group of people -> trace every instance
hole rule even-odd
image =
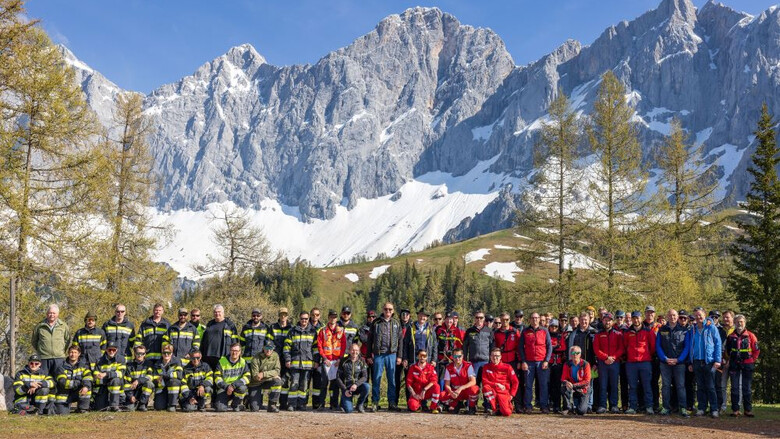
[[[354,323],[350,306],[328,312],[324,320],[318,308],[300,312],[296,323],[290,322],[288,308],[279,308],[276,322],[267,324],[260,309],[252,309],[250,320],[239,328],[226,316],[222,304],[213,307],[213,318],[204,326],[199,309],[178,309],[178,321],[171,323],[163,316],[165,307],[156,303],[150,316],[137,327],[127,319],[125,305],[115,306],[115,315],[98,328],[96,314],[87,313],[84,326],[72,336],[56,305],[49,306],[46,318],[36,326],[31,339],[35,353],[14,378],[15,400],[13,410],[18,413],[57,414],[95,410],[131,410],[204,411],[208,402],[215,411],[277,411],[336,410],[348,413],[380,410],[380,382],[386,375],[388,411],[397,411],[403,387],[408,410],[476,414],[481,394],[485,413],[506,416],[531,412],[572,414],[605,413],[717,416],[726,409],[726,388],[730,380],[732,416],[753,416],[751,390],[755,362],[760,352],[755,335],[746,329],[746,318],[731,312],[706,311],[698,306],[690,314],[672,309],[657,317],[653,306],[629,313],[590,308],[575,316],[532,313],[527,323],[522,309],[494,317],[477,310],[471,326],[463,330],[457,312],[431,314],[419,309],[416,321],[405,308],[396,319],[394,304],[385,302],[379,314],[369,310],[364,324]]]

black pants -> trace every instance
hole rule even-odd
[[[161,388],[156,389],[154,400],[154,409],[158,411],[173,407],[175,408],[178,402],[182,383],[179,379],[165,379]]]
[[[686,364],[685,375],[686,399],[686,407],[689,411],[693,410],[696,399],[696,395],[695,386],[696,380],[694,372],[688,369],[689,365],[690,364]]]
[[[183,410],[189,412],[197,410],[204,410],[205,408],[206,399],[210,398],[212,393],[212,388],[210,387],[204,386],[204,396],[197,396],[197,388],[193,389],[188,389],[184,392],[182,392],[180,404]],[[194,403],[190,400],[194,398]]]
[[[41,359],[41,371],[45,374],[50,375],[51,377],[56,379],[55,373],[57,369],[65,362],[65,358],[53,358],[49,359]]]
[[[286,410],[288,406],[289,391],[290,383],[290,371],[282,364],[280,372],[280,376],[282,380],[282,386],[280,392],[280,407],[282,410]]]
[[[108,380],[106,380],[98,386],[94,401],[94,410],[103,410],[109,407],[114,408],[118,408],[120,403],[120,394],[122,391],[123,383],[121,378],[115,378]]]
[[[312,404],[315,409],[325,404],[326,396],[326,388],[323,390],[323,386],[327,387],[326,376],[325,377],[325,381],[323,381],[323,365],[317,368],[311,370],[309,388],[311,389],[312,399]],[[304,398],[304,406],[308,405],[308,392]]]
[[[312,370],[308,369],[290,369],[290,382],[288,398],[288,405],[294,408],[299,409],[306,406],[308,385]]]
[[[213,404],[216,411],[221,412],[227,411],[230,408],[234,409],[241,405],[243,399],[248,391],[247,385],[241,385],[236,387],[235,386],[231,395],[227,395],[226,389],[219,389],[216,394]]]
[[[70,407],[73,402],[77,403],[77,409],[82,412],[89,411],[90,407],[91,391],[89,391],[84,395],[80,395],[80,389],[75,389],[64,393],[57,394],[54,407],[55,413],[59,415],[65,415],[70,414]]]
[[[656,357],[652,360],[651,388],[653,400],[653,410],[656,412],[660,412],[660,385],[659,385],[661,373],[660,370],[660,359]]]
[[[549,387],[550,393],[550,409],[555,412],[560,411],[562,399],[561,386],[560,386],[563,367],[563,364],[554,364],[550,366],[550,383]]]
[[[269,397],[269,407],[279,405],[280,394],[283,383],[282,377],[276,377],[271,379],[264,381],[258,385],[249,388],[249,395],[250,411],[259,411],[262,404],[263,392],[265,390],[270,390]]]
[[[408,390],[406,385],[405,380],[407,369],[404,369],[403,365],[399,365],[401,366],[396,366],[395,373],[396,391],[395,396],[395,400],[399,401],[400,394],[401,388],[404,388],[407,395],[408,400]],[[443,375],[438,375],[442,378],[443,378]]]
[[[623,411],[627,410],[629,403],[629,396],[628,381],[626,369],[626,364],[624,360],[620,364],[619,381],[620,379],[620,406]]]
[[[739,409],[740,395],[742,396],[742,403],[745,412],[752,412],[752,383],[754,371],[754,364],[744,364],[740,365],[732,363],[729,367],[729,373],[731,381],[731,400],[732,410],[736,413]]]

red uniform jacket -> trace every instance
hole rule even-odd
[[[652,329],[642,327],[638,330],[632,326],[623,333],[627,362],[640,362],[651,361],[652,357],[655,352],[655,348],[656,336]]]
[[[577,373],[577,376],[572,376],[572,371],[573,361],[567,361],[564,365],[561,379],[561,383],[567,381],[572,383],[575,388],[580,388],[583,394],[587,394],[591,378],[591,371],[590,364],[586,361],[581,359]]]
[[[464,331],[453,324],[449,329],[442,325],[437,327],[435,331],[437,337],[438,345],[437,349],[439,362],[450,362],[451,360],[452,351],[457,348],[463,348]]]
[[[554,334],[551,333],[552,355],[549,364],[552,365],[560,365],[564,363],[567,357],[567,352],[566,339],[565,335],[560,333]]]
[[[548,345],[549,334],[547,330],[540,326],[535,329],[529,325],[521,332],[521,344],[519,354],[520,358],[526,362],[540,362],[549,361],[552,352],[551,345]],[[548,353],[548,347],[550,348]]]
[[[344,328],[337,324],[334,329],[330,329],[327,325],[321,328],[317,335],[317,344],[321,357],[330,361],[339,360],[343,358],[346,352],[348,341],[344,331]]]
[[[446,369],[450,376],[450,387],[453,388],[458,387],[464,385],[469,382],[470,379],[468,375],[468,371],[472,364],[466,361],[463,361],[460,371],[457,371],[455,367],[452,363],[447,366]]]
[[[520,341],[520,336],[519,331],[511,327],[507,330],[499,329],[494,333],[494,346],[502,350],[502,363],[509,363],[517,361],[518,357],[518,349]]]
[[[727,339],[725,350],[731,361],[740,364],[754,364],[758,357],[760,352],[756,336],[751,332],[745,329],[742,334],[737,334],[735,330]]]
[[[624,354],[624,334],[616,328],[611,328],[608,330],[602,330],[594,336],[594,348],[595,354],[598,360],[605,361],[611,356],[617,360],[621,360]]]
[[[435,369],[431,363],[426,363],[424,367],[421,367],[416,363],[409,367],[406,378],[406,385],[413,388],[416,392],[427,385],[432,382],[434,383],[438,382],[438,377]]]
[[[519,385],[519,381],[512,366],[503,362],[496,365],[489,361],[485,366],[482,367],[482,381],[483,385],[490,385],[496,393],[508,393],[513,397],[515,396]],[[499,390],[496,386],[496,384],[501,384],[505,386],[506,390]]]

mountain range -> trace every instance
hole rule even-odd
[[[603,72],[611,69],[627,88],[626,98],[633,104],[646,167],[656,176],[654,159],[673,118],[679,119],[695,144],[702,145],[705,163],[717,166],[718,196],[727,206],[743,199],[750,181],[746,168],[755,145],[752,133],[764,101],[775,115],[780,109],[780,10],[774,6],[755,17],[711,0],[698,10],[690,0],[663,0],[656,9],[608,28],[588,46],[571,39],[543,58],[522,67],[515,64],[499,35],[489,29],[467,26],[440,9],[416,7],[383,19],[372,31],[311,65],[273,66],[249,44],[234,47],[175,83],[163,85],[144,97],[145,112],[155,127],[150,142],[162,186],[155,201],[158,214],[187,230],[161,256],[185,274],[194,254],[207,254],[209,245],[192,242],[192,234],[209,224],[200,216],[219,203],[232,203],[248,210],[275,246],[320,265],[329,265],[358,256],[390,255],[419,249],[435,240],[460,240],[510,226],[528,177],[534,170],[534,147],[549,105],[559,89],[571,97],[574,108],[584,116],[590,114]],[[62,47],[90,104],[102,122],[110,121],[113,98],[121,89]]]

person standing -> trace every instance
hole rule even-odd
[[[197,329],[200,338],[202,339],[203,334],[206,328],[206,326],[201,323],[201,310],[198,308],[193,308],[190,312],[190,321]]]
[[[340,405],[339,402],[340,390],[335,379],[341,361],[345,356],[348,341],[344,329],[338,321],[338,316],[335,310],[330,310],[328,316],[328,323],[317,333],[317,346],[319,350],[319,355],[321,359],[320,370],[320,376],[321,382],[315,384],[321,389],[319,400],[313,402],[321,409],[325,408],[328,389],[329,387],[331,392],[330,403],[330,408],[334,411],[339,410]]]
[[[82,355],[89,364],[92,369],[94,366],[103,353],[106,345],[106,333],[101,329],[96,327],[96,323],[97,317],[95,313],[90,311],[84,318],[85,326],[76,332],[73,339],[73,344],[81,348]]]
[[[727,339],[734,332],[734,311],[728,310],[722,313],[722,322],[718,326],[719,334],[721,338],[722,350],[723,348],[721,369],[717,374],[720,379],[716,386],[719,393],[719,401],[721,406],[720,411],[725,413],[728,399],[728,388],[729,374],[728,369],[729,365],[730,355],[726,350]]]
[[[657,355],[653,352],[651,363],[651,380],[650,384],[652,393],[652,399],[653,403],[652,407],[655,413],[660,412],[660,389],[659,385],[660,379],[660,361]],[[662,325],[656,320],[656,312],[654,306],[648,305],[644,309],[645,318],[643,322],[644,327],[651,330],[655,336]]]
[[[153,306],[153,314],[140,325],[139,330],[140,343],[147,347],[147,359],[155,361],[161,359],[161,350],[164,338],[170,326],[170,322],[163,317],[164,309],[162,304],[158,303]]]
[[[102,325],[102,329],[106,336],[106,343],[114,343],[118,348],[119,355],[124,356],[127,363],[133,359],[133,348],[136,344],[136,338],[135,325],[127,319],[126,308],[125,304],[117,304],[115,307],[115,315]]]
[[[607,312],[602,316],[602,330],[595,334],[593,343],[594,347],[595,355],[598,361],[598,372],[600,376],[599,383],[599,393],[600,391],[599,404],[596,413],[601,414],[605,413],[607,409],[607,402],[609,401],[610,413],[619,413],[618,400],[618,383],[620,371],[620,361],[624,354],[624,350],[623,333],[613,326],[613,317],[611,313]]]
[[[521,344],[520,331],[511,325],[510,316],[505,312],[500,315],[500,328],[493,332],[493,347],[498,348],[501,352],[501,362],[510,366],[516,371],[520,371],[519,355],[519,351]],[[524,394],[522,394],[522,386],[519,391],[513,394],[515,410],[519,412],[522,411]]]
[[[251,310],[251,319],[245,323],[238,334],[238,338],[243,350],[243,358],[248,362],[258,354],[262,353],[263,347],[267,344],[271,344],[268,340],[269,329],[262,321],[263,313],[258,307]]]
[[[716,419],[719,415],[719,408],[715,385],[716,370],[720,367],[721,355],[721,346],[720,335],[715,324],[710,318],[705,318],[704,308],[698,307],[694,309],[694,323],[691,330],[691,346],[690,357],[692,365],[690,368],[694,373],[696,381],[698,406],[696,416],[703,416],[709,407],[710,415]]]
[[[463,351],[465,355],[465,360],[469,362],[473,367],[477,375],[480,370],[489,360],[489,354],[492,347],[493,339],[493,334],[491,329],[485,325],[485,314],[481,311],[474,312],[474,322],[472,326],[466,330],[463,342]]]
[[[369,388],[368,379],[368,366],[362,358],[359,345],[354,343],[350,346],[349,355],[343,362],[338,371],[337,380],[338,385],[342,392],[341,399],[342,407],[345,413],[352,413],[354,405],[353,396],[358,395],[357,406],[357,411],[362,414],[366,411],[364,405],[368,397]]]
[[[67,324],[59,318],[60,309],[56,304],[52,304],[47,307],[46,318],[35,326],[33,330],[31,344],[34,351],[38,354],[41,365],[41,372],[47,375],[53,374],[64,361],[67,355],[67,349],[71,340],[71,335],[70,330]]]
[[[183,366],[188,364],[191,351],[199,349],[201,338],[196,326],[191,323],[188,319],[188,312],[186,308],[180,308],[178,311],[178,321],[170,326],[163,338],[163,343],[167,343],[171,345],[173,349],[173,356],[179,360]]]
[[[398,411],[398,400],[394,398],[396,394],[395,383],[395,368],[401,365],[402,331],[400,322],[393,318],[394,306],[391,302],[384,303],[382,315],[373,321],[370,333],[369,345],[371,350],[370,363],[373,367],[372,376],[372,403],[374,412],[379,410],[380,386],[382,375],[386,371],[387,383],[387,397],[390,411]]]
[[[752,332],[746,329],[746,317],[740,314],[734,317],[734,330],[728,337],[726,350],[730,357],[729,366],[729,374],[731,378],[731,394],[732,416],[740,416],[739,405],[741,399],[744,410],[744,416],[752,418],[754,415],[752,411],[752,382],[755,364],[760,354],[757,338]]]
[[[304,411],[308,410],[306,405],[308,385],[312,369],[319,368],[319,352],[317,346],[317,338],[316,329],[309,322],[309,313],[304,311],[299,314],[299,323],[288,332],[283,351],[285,364],[290,374],[290,386],[287,411]]]
[[[320,400],[325,398],[324,393],[321,393],[321,387],[323,383],[323,379],[319,367],[311,370],[309,377],[309,382],[306,387],[310,390],[304,395],[303,407],[308,406],[309,398],[309,392],[312,397],[313,410],[319,409]],[[309,324],[314,330],[316,336],[325,325],[321,319],[321,310],[315,306],[309,313],[310,319]]]
[[[275,351],[281,360],[283,357],[283,353],[286,337],[292,327],[288,319],[288,308],[282,307],[278,310],[278,314],[277,322],[272,324],[268,335],[270,341],[274,343]],[[290,380],[289,371],[284,362],[281,362],[281,370],[280,374],[282,378],[283,382],[280,394],[280,410],[288,410],[288,401]]]
[[[490,354],[490,362],[483,367],[482,382],[482,392],[489,405],[489,414],[499,414],[502,416],[510,416],[512,413],[512,401],[518,391],[519,381],[513,367],[508,364],[502,362],[502,350],[494,347]]]
[[[530,318],[530,324],[521,333],[521,345],[519,350],[522,370],[525,376],[525,385],[524,408],[525,414],[533,411],[532,399],[534,392],[534,382],[539,390],[538,403],[541,408],[541,413],[549,413],[548,405],[549,401],[548,391],[549,377],[549,361],[552,354],[552,346],[550,336],[547,330],[540,325],[540,315],[534,311]]]
[[[671,404],[672,398],[671,394],[672,384],[676,387],[677,403],[682,417],[689,417],[687,410],[687,398],[685,386],[685,372],[686,366],[685,361],[689,354],[690,348],[690,334],[686,328],[678,324],[678,312],[671,308],[667,313],[666,324],[659,329],[656,341],[656,351],[661,363],[663,409],[660,415],[669,415],[672,409]]]
[[[410,309],[401,309],[400,314],[402,346],[401,347],[401,353],[402,363],[395,369],[396,395],[395,399],[399,400],[401,388],[407,388],[404,384],[406,380],[406,373],[409,367],[403,363],[403,354],[407,347],[405,344],[407,340],[406,334],[410,332],[409,330],[412,326]],[[407,393],[407,400],[409,395]]]
[[[636,414],[639,407],[639,389],[640,382],[643,393],[644,407],[647,414],[654,414],[652,403],[652,392],[650,386],[652,374],[652,356],[655,350],[656,337],[652,330],[642,325],[640,311],[632,311],[631,316],[632,325],[623,334],[626,353],[628,383],[629,387],[629,408],[625,414]]]
[[[225,311],[223,305],[218,304],[213,307],[214,318],[207,324],[201,340],[200,347],[203,357],[203,361],[209,365],[213,371],[216,371],[218,365],[222,358],[230,356],[230,345],[238,342],[238,332],[236,327],[230,319],[225,316]]]
[[[564,363],[566,362],[567,354],[566,337],[560,331],[560,322],[556,319],[551,319],[549,327],[552,349],[552,354],[550,360],[550,385],[549,390],[553,413],[559,413],[561,409],[561,390],[560,386]]]

